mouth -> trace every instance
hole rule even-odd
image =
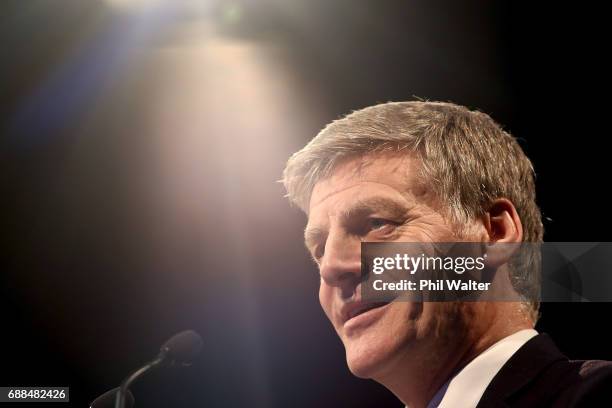
[[[343,314],[345,319],[343,319],[345,324],[358,318],[363,315],[364,316],[370,314],[374,311],[383,307],[389,304],[391,302],[377,302],[369,303],[355,302],[347,306]]]

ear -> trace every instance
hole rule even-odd
[[[507,262],[515,251],[518,249],[523,239],[523,229],[521,221],[515,207],[511,201],[505,198],[500,198],[493,201],[488,210],[483,217],[483,222],[488,236],[487,263],[491,266],[497,267]]]
[[[522,242],[523,236],[523,230],[521,221],[515,207],[511,201],[505,198],[500,198],[493,201],[493,202],[484,216],[484,223],[490,242],[499,243],[505,243]]]

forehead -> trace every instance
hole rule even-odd
[[[324,214],[337,211],[345,211],[355,203],[377,198],[387,198],[407,205],[416,204],[418,200],[422,200],[427,191],[421,179],[418,160],[407,154],[401,156],[397,155],[382,154],[374,156],[367,156],[350,159],[336,167],[331,176],[320,181],[315,185],[311,197],[309,208],[309,220]]]

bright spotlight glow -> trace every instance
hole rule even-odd
[[[105,0],[110,7],[121,12],[134,13],[145,12],[161,8],[180,10],[183,15],[200,18],[204,17],[219,4],[219,0]],[[225,5],[224,17],[234,18],[240,15],[241,10],[239,6],[230,3]],[[230,14],[226,17],[225,14]]]
[[[186,27],[181,36],[177,35],[175,45],[161,48],[156,54],[156,98],[152,99],[151,122],[151,136],[157,144],[160,193],[172,214],[178,214],[191,222],[205,215],[207,203],[213,200],[228,200],[223,206],[228,213],[241,215],[235,196],[248,196],[250,205],[267,202],[269,197],[279,193],[277,180],[286,156],[294,148],[294,140],[313,131],[306,123],[311,123],[315,104],[308,101],[307,92],[299,87],[278,57],[279,51],[274,46],[261,42],[218,36],[209,28],[198,22]],[[218,173],[213,177],[209,174],[213,167]],[[240,219],[240,215],[231,218]]]
[[[158,5],[165,0],[105,0],[110,6],[116,9],[127,11],[132,11],[142,9],[149,7]]]

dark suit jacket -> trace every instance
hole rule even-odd
[[[572,361],[562,354],[547,334],[539,334],[531,339],[512,356],[493,379],[482,396],[477,408],[497,408],[512,407],[529,408],[534,407],[541,408],[552,407],[556,408],[567,407],[612,407],[612,362],[595,360],[587,361]]]

